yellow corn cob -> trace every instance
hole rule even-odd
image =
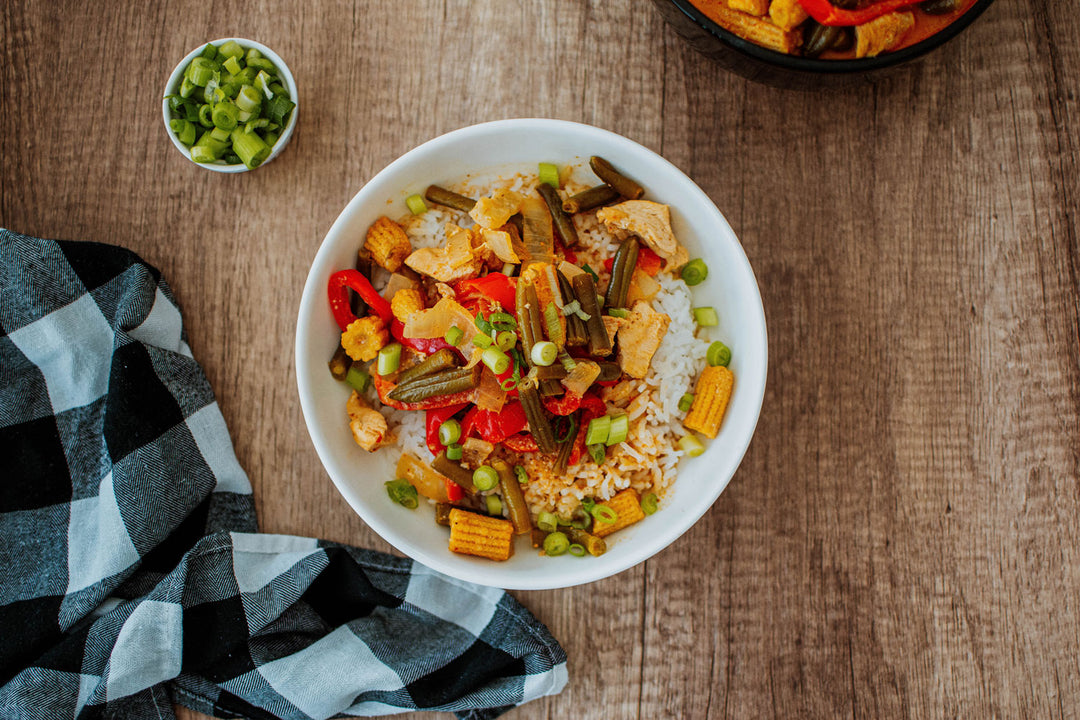
[[[364,246],[371,254],[373,261],[389,271],[394,272],[398,270],[407,256],[412,252],[411,244],[404,230],[396,223],[387,217],[382,216],[369,228]]]
[[[770,20],[732,9],[725,0],[700,0],[695,4],[702,9],[708,17],[724,28],[751,41],[782,53],[792,54],[800,48],[802,43],[802,30],[797,28],[788,32],[774,24]]]
[[[732,393],[734,379],[732,372],[725,366],[709,366],[704,369],[696,384],[694,401],[689,412],[683,422],[684,427],[701,432],[710,438],[716,437]]]
[[[395,293],[391,302],[391,307],[394,317],[403,323],[405,323],[413,313],[425,309],[424,296],[421,290],[409,288],[402,288]]]
[[[627,488],[614,496],[608,501],[601,503],[597,503],[597,507],[607,507],[616,513],[615,523],[607,523],[598,518],[594,519],[592,527],[592,534],[602,538],[637,522],[644,518],[646,514],[641,510],[639,497],[636,491],[631,488]]]
[[[484,516],[455,508],[450,511],[450,530],[449,549],[454,552],[488,558],[494,560],[506,560],[511,556],[514,533],[513,524],[508,520]]]
[[[765,15],[769,10],[770,0],[727,0],[727,4],[731,9],[747,13],[759,17]]]
[[[368,361],[375,358],[379,350],[389,342],[389,333],[383,320],[377,314],[354,320],[341,335],[341,345],[352,360],[357,361]]]

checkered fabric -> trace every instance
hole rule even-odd
[[[207,382],[185,341],[180,312],[160,273],[126,250],[99,244],[44,241],[0,229],[0,718],[171,718],[173,702],[222,718],[328,718],[339,714],[369,716],[423,709],[452,711],[462,718],[493,718],[517,704],[561,690],[566,681],[565,654],[543,625],[503,591],[458,582],[405,559],[313,539],[257,533],[249,481],[235,458],[224,421]]]

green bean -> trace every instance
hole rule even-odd
[[[590,166],[595,174],[603,181],[617,191],[620,195],[629,199],[639,199],[644,193],[644,189],[634,181],[618,172],[609,162],[598,156],[591,156],[590,161]]]
[[[531,352],[534,344],[543,339],[543,324],[537,291],[533,283],[519,280],[516,293],[517,319],[523,354],[528,364],[532,368]]]
[[[500,493],[506,506],[508,519],[514,524],[515,534],[519,535],[529,533],[532,528],[531,516],[520,486],[511,467],[503,459],[495,459],[491,464],[498,474],[500,479]]]
[[[578,427],[578,422],[577,413],[570,416],[570,424],[568,433],[560,448],[554,467],[554,471],[557,475],[561,475],[566,471],[570,456],[576,443]]]
[[[941,15],[956,11],[960,8],[962,4],[961,0],[926,0],[919,4],[919,8],[925,13],[933,15]]]
[[[594,556],[599,556],[606,552],[606,541],[602,538],[591,534],[582,529],[571,527],[565,530],[571,542],[584,546],[589,553]]]
[[[619,197],[618,191],[605,183],[588,189],[572,196],[563,202],[562,209],[567,213],[574,214],[590,210],[612,202]]]
[[[587,336],[584,323],[576,314],[571,314],[566,317],[567,322],[566,341],[566,345],[572,347],[581,346],[587,344]],[[568,304],[575,299],[572,287],[569,281],[561,271],[556,271],[560,290],[564,303]]]
[[[592,276],[586,273],[573,277],[572,284],[575,296],[583,311],[591,317],[586,323],[589,339],[589,350],[592,355],[606,356],[610,354],[612,349],[611,340],[603,323],[596,292],[596,286]]]
[[[551,214],[555,228],[565,247],[572,247],[577,245],[579,241],[576,230],[572,220],[564,211],[557,190],[547,183],[540,183],[538,191],[545,201]]]
[[[803,56],[815,58],[825,51],[833,48],[834,44],[844,36],[843,28],[836,26],[830,26],[815,24],[809,32],[803,45]]]
[[[425,197],[428,201],[467,213],[471,211],[476,204],[476,200],[459,194],[442,187],[435,185],[430,185],[425,192]]]
[[[623,241],[616,253],[614,259],[610,281],[605,296],[604,305],[608,308],[625,308],[630,281],[636,266],[638,251],[638,242],[633,236]]]
[[[597,361],[600,368],[600,373],[595,381],[609,381],[618,380],[622,374],[622,370],[618,364],[614,362],[604,361]]]
[[[389,392],[387,398],[405,403],[419,402],[428,398],[452,394],[475,388],[479,382],[479,364],[471,368],[456,368],[443,371],[416,379],[404,385],[399,385]]]
[[[449,459],[446,454],[445,449],[438,454],[431,464],[433,469],[461,486],[464,491],[470,495],[473,495],[478,491],[472,480],[472,473],[464,468],[458,463]]]
[[[339,345],[328,364],[332,377],[337,380],[341,381],[345,380],[348,371],[351,364],[351,360],[343,347]]]
[[[545,379],[539,381],[538,389],[541,396],[548,397],[564,394],[565,389],[558,380],[551,379]]]
[[[551,380],[549,379],[559,380],[567,376],[567,370],[560,364],[554,364],[550,366],[536,366],[536,377],[540,380]]]
[[[398,379],[399,387],[412,381],[432,374],[456,366],[456,354],[448,348],[442,348],[402,373]]]
[[[553,263],[554,239],[551,218],[547,205],[542,199],[533,197],[525,197],[522,206],[521,213],[523,217],[522,240],[529,260],[545,263]]]
[[[539,393],[534,382],[526,381],[519,385],[519,398],[527,419],[530,432],[537,442],[538,447],[541,452],[554,453],[558,448],[550,422],[542,406]]]

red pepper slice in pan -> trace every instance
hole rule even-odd
[[[335,320],[343,332],[357,318],[349,306],[349,289],[355,291],[382,320],[389,325],[393,319],[393,315],[390,303],[377,293],[368,279],[358,271],[353,269],[347,269],[336,272],[330,276],[328,284],[328,298]]]
[[[504,311],[513,312],[515,306],[516,278],[509,277],[499,272],[493,272],[480,278],[459,280],[453,286],[459,303],[468,308],[473,300],[482,297],[498,302]]]
[[[542,401],[546,410],[554,414],[561,416],[569,415],[579,409],[583,410],[587,413],[595,413],[593,417],[605,414],[606,408],[602,400],[593,393],[588,392],[583,396],[567,392],[561,397],[544,397]]]
[[[446,494],[450,503],[456,503],[461,501],[464,496],[463,488],[451,479],[446,478],[445,481]]]
[[[807,13],[817,22],[823,25],[834,26],[854,26],[863,24],[895,10],[915,4],[915,0],[879,0],[858,8],[849,10],[838,7],[828,0],[798,0]]]
[[[434,456],[444,449],[439,439],[439,429],[442,424],[458,412],[466,407],[468,403],[460,403],[444,407],[428,409],[426,413],[425,428],[425,438],[427,446]]]
[[[502,444],[511,451],[518,452],[537,452],[539,449],[536,440],[530,435],[526,433],[520,433],[506,438]]]

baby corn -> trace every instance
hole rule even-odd
[[[424,295],[419,289],[403,288],[394,293],[391,303],[391,307],[394,317],[404,324],[414,312],[425,310]]]
[[[352,360],[360,362],[365,362],[374,359],[381,348],[389,342],[389,333],[383,320],[377,314],[354,320],[341,335],[341,345]]]
[[[368,230],[364,246],[371,254],[372,260],[382,267],[391,272],[396,272],[412,251],[411,244],[404,230],[395,222],[386,216],[382,216],[376,220]]]
[[[454,552],[503,561],[508,559],[512,553],[514,525],[509,520],[483,516],[455,508],[449,512],[450,530],[449,549]]]
[[[695,397],[690,410],[683,422],[684,427],[701,432],[710,438],[716,437],[732,393],[734,379],[732,372],[725,366],[709,366],[704,369],[695,387]]]
[[[592,535],[602,538],[637,522],[644,518],[646,514],[641,510],[639,497],[636,491],[631,488],[627,488],[614,496],[606,502],[598,503],[596,507],[607,507],[615,513],[615,522],[609,523],[598,518],[594,511],[594,520],[592,528]]]

